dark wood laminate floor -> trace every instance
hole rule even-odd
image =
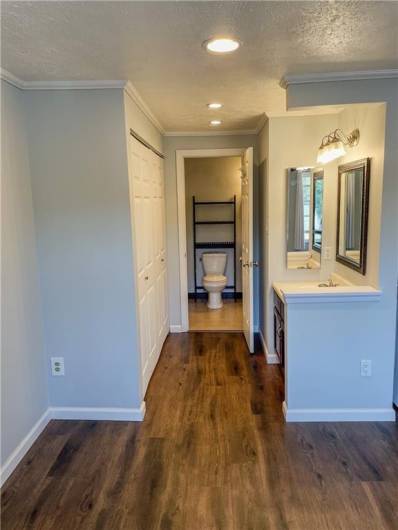
[[[2,496],[2,529],[102,529],[149,530],[153,529],[216,530],[226,529],[369,530],[398,528],[398,429],[395,423],[284,424],[281,411],[282,383],[278,367],[265,365],[263,355],[249,356],[241,334],[211,333],[190,333],[170,336],[167,340],[147,395],[147,414],[144,423],[59,421],[51,422],[6,484]]]

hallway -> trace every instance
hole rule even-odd
[[[150,530],[157,528],[181,530],[264,529],[396,529],[398,482],[398,448],[397,423],[318,424],[284,424],[282,414],[283,385],[278,366],[265,364],[263,355],[248,356],[243,336],[236,333],[187,333],[168,336],[147,394],[147,413],[143,423],[110,422],[52,421],[33,446],[6,485],[2,499],[2,528],[6,530],[27,528],[64,529]]]

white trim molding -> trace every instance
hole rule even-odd
[[[131,81],[127,80],[52,80],[26,81],[19,78],[7,70],[0,68],[0,77],[5,81],[22,90],[85,90],[108,89],[122,89],[129,95],[139,108],[162,135],[167,136],[200,136],[204,137],[209,136],[232,136],[257,135],[262,128],[266,120],[265,114],[262,114],[255,129],[247,130],[224,130],[210,131],[206,130],[202,131],[166,131],[158,119],[151,110]]]
[[[259,118],[258,124],[255,129],[241,130],[221,130],[223,129],[215,130],[191,131],[164,131],[164,136],[171,137],[197,137],[220,136],[234,136],[257,135],[261,131],[265,124],[267,120],[267,116],[264,112]]]
[[[1,469],[0,487],[2,486],[26,454],[52,418],[51,415],[50,409],[47,409],[44,413],[7,459]]]
[[[252,130],[228,130],[206,131],[208,130],[200,131],[165,131],[163,136],[170,137],[197,137],[220,136],[234,136],[255,135],[258,133],[257,128]]]
[[[265,339],[261,330],[259,330],[259,333],[260,339],[265,356],[267,364],[280,364],[279,358],[277,354],[275,353],[270,353],[267,346]]]
[[[179,268],[180,288],[180,310],[181,332],[189,331],[188,306],[188,290],[187,267],[187,260],[186,215],[185,182],[185,164],[184,162],[186,158],[200,158],[240,156],[244,153],[246,148],[222,148],[218,149],[204,149],[176,150],[176,169],[177,191],[177,213],[178,235]]]
[[[0,67],[0,78],[5,81],[14,86],[17,88],[22,89],[24,88],[24,83],[22,80],[3,68]]]
[[[146,406],[144,400],[139,408],[114,408],[106,407],[102,408],[92,407],[50,407],[51,419],[64,420],[91,420],[122,421],[143,421],[145,416]]]
[[[143,421],[145,416],[146,406],[144,400],[139,408],[104,408],[82,407],[49,407],[39,419],[28,433],[11,454],[1,468],[0,486],[2,486],[29,450],[51,420],[87,420],[128,421]]]
[[[164,129],[161,124],[140,95],[130,80],[57,80],[35,81],[25,81],[15,76],[11,73],[1,67],[0,74],[2,79],[16,87],[23,90],[83,90],[116,89],[125,90],[144,114],[158,130],[161,134],[165,133]]]
[[[382,70],[368,70],[362,71],[340,72],[315,73],[307,74],[287,74],[282,77],[280,81],[280,86],[285,89],[290,85],[326,82],[336,82],[349,81],[364,80],[389,79],[398,78],[398,69],[384,69]]]
[[[380,421],[395,422],[395,412],[393,408],[388,409],[354,409],[350,408],[344,409],[289,409],[285,401],[283,403],[283,412],[286,422],[345,422]]]
[[[176,325],[172,325],[171,323],[170,328],[170,333],[181,333],[186,331],[188,330],[184,330],[180,324]]]
[[[124,89],[129,82],[125,80],[63,80],[29,81],[22,80],[1,67],[0,72],[1,79],[23,90],[69,90],[73,89],[77,90],[82,89],[107,89],[112,88]]]
[[[160,122],[152,112],[137,90],[131,82],[132,81],[127,81],[124,87],[125,91],[131,98],[145,115],[158,130],[161,134],[165,135],[165,131]]]

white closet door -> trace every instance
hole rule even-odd
[[[157,173],[158,177],[157,194],[158,230],[157,232],[158,252],[157,258],[158,264],[158,272],[157,276],[159,309],[159,339],[162,346],[169,329],[168,304],[167,278],[166,257],[166,223],[165,200],[165,190],[164,175],[163,160],[157,156]]]
[[[136,140],[131,137],[131,147],[130,190],[132,210],[132,220],[135,246],[134,250],[138,304],[142,375],[142,380],[144,392],[155,367],[168,329],[167,298],[166,282],[167,274],[166,268],[164,202],[163,162],[159,157]]]

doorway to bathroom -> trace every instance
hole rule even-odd
[[[251,218],[252,201],[248,201],[250,194],[242,195],[249,172],[252,176],[252,148],[247,158],[247,149],[226,149],[181,151],[177,152],[177,176],[181,295],[181,313],[182,331],[245,331],[250,349],[250,321],[252,321],[252,300],[251,283],[249,271],[250,247],[247,242],[251,239],[249,222],[245,223],[243,218],[245,210],[247,219]],[[246,316],[244,309],[244,284],[246,288]],[[242,244],[244,238],[247,244]]]

